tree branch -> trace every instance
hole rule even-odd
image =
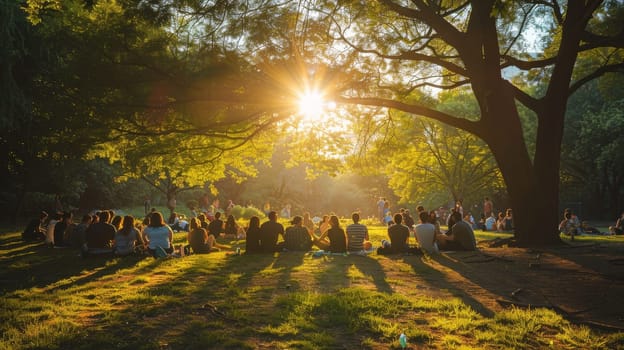
[[[480,134],[477,127],[478,123],[465,119],[454,117],[448,114],[423,106],[408,104],[390,99],[367,97],[339,97],[336,99],[336,103],[354,104],[370,106],[379,106],[403,111],[412,114],[419,115],[433,119],[469,132],[478,135]]]
[[[568,95],[572,95],[576,91],[585,84],[607,73],[616,72],[624,73],[624,63],[617,63],[619,64],[607,65],[603,66],[597,69],[593,72],[578,80],[571,85],[568,91]]]

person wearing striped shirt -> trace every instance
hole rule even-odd
[[[348,245],[347,250],[353,252],[365,250],[365,242],[368,242],[369,238],[368,230],[366,226],[359,223],[360,217],[359,213],[355,212],[352,215],[353,224],[348,225],[346,228],[346,232],[348,239]]]

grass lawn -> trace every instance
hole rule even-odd
[[[478,311],[470,306],[469,296],[453,288],[443,270],[436,268],[434,260],[425,256],[325,256],[317,259],[310,255],[291,252],[272,255],[233,255],[229,252],[157,260],[139,257],[81,259],[74,250],[48,248],[40,244],[26,244],[19,239],[19,233],[3,231],[0,235],[0,349],[390,349],[400,349],[399,334],[406,333],[409,349],[603,349],[624,348],[624,333],[604,332],[571,323],[552,310],[511,308],[490,313]],[[372,239],[377,242],[385,236],[385,228],[371,227]],[[480,233],[478,239],[510,236]],[[176,244],[185,241],[185,233],[175,233]],[[223,242],[233,247],[245,245],[243,241]]]

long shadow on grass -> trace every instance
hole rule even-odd
[[[491,317],[494,315],[494,311],[476,299],[465,290],[460,288],[457,284],[452,283],[446,275],[424,262],[425,257],[417,256],[409,256],[404,259],[405,263],[410,265],[415,273],[424,279],[426,283],[435,288],[442,290],[447,290],[457,297],[463,300],[467,304],[471,306],[475,311],[486,317]],[[443,256],[433,256],[432,259],[449,268],[456,270],[456,266],[449,265]]]
[[[42,243],[32,243],[22,242],[23,248],[18,248],[20,244],[14,244],[14,249],[7,254],[0,257],[0,261],[4,267],[0,273],[0,293],[9,293],[21,289],[36,287],[44,287],[68,279],[67,283],[53,287],[50,289],[64,288],[71,285],[84,284],[101,277],[136,264],[140,257],[115,258],[111,257],[90,257],[82,260],[77,250],[69,248],[58,249],[50,248]]]

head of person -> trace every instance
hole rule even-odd
[[[189,223],[190,227],[190,231],[193,231],[197,229],[201,226],[201,224],[198,218],[191,218]]]
[[[39,216],[40,221],[43,221],[47,219],[48,215],[49,214],[45,211],[41,211],[40,215]]]
[[[512,209],[510,208],[506,210],[506,215],[507,217],[511,217],[512,215]],[[571,211],[570,212],[572,215]]]
[[[151,227],[161,227],[165,225],[164,219],[162,214],[159,212],[154,212],[150,214],[150,218],[149,225]]]
[[[116,216],[115,215],[111,221],[111,225],[113,225],[116,229],[120,229],[121,227],[122,222],[123,218],[121,216],[117,215]]]
[[[277,221],[277,212],[275,211],[271,211],[270,213],[269,211],[268,217],[270,221]]]
[[[98,216],[99,218],[99,222],[104,223],[108,223],[110,217],[110,213],[107,211],[101,211]]]
[[[402,221],[403,219],[401,214],[399,213],[398,213],[394,215],[393,220],[397,225],[402,223]]]
[[[498,214],[498,218],[501,219],[503,219],[505,216],[503,212],[499,212]]]
[[[203,214],[199,214],[197,217],[197,219],[201,222],[199,223],[204,222],[206,221],[206,217],[205,214],[201,213]]]
[[[359,224],[360,218],[360,214],[357,212],[353,212],[352,214],[352,218],[353,222],[357,224],[358,222]]]
[[[220,219],[221,215],[221,214],[218,210],[214,215],[215,219]]]
[[[422,223],[426,223],[430,221],[430,214],[425,211],[423,211],[419,213],[419,218],[421,222]]]
[[[458,211],[454,212],[453,211],[452,218],[455,222],[459,222],[462,221],[462,216],[460,212]]]
[[[297,226],[301,226],[302,224],[303,218],[300,216],[294,216],[291,221],[292,225]]]
[[[260,220],[259,217],[255,216],[252,216],[250,219],[249,224],[249,228],[259,228],[260,224]]]
[[[228,215],[226,223],[226,225],[235,225],[236,222],[234,216],[232,215]]]
[[[565,219],[569,220],[570,218],[571,220],[572,214],[572,213],[568,211],[569,212],[565,212],[564,215]]]
[[[418,205],[416,209],[417,209],[417,212],[421,212],[425,210],[424,207],[425,206],[419,205]]]
[[[329,218],[329,222],[332,228],[336,228],[340,227],[340,223],[338,217],[336,215],[333,215]]]
[[[127,215],[123,217],[122,226],[122,230],[125,235],[128,235],[130,232],[134,227],[135,221],[134,217],[130,215]]]
[[[89,214],[84,214],[82,218],[81,223],[88,224],[86,225],[90,224],[92,220],[92,216]]]
[[[133,228],[135,224],[135,220],[133,216],[129,215],[127,215],[123,217],[122,226],[123,229],[129,229]]]
[[[437,221],[437,214],[434,209],[429,212],[429,222],[434,223]]]

